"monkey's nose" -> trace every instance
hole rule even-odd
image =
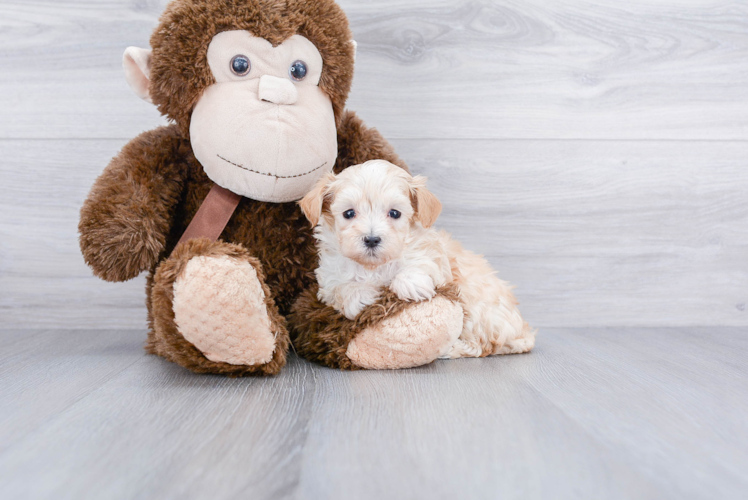
[[[296,87],[290,80],[276,77],[269,75],[263,75],[260,79],[258,91],[258,99],[276,104],[281,104],[288,105],[293,104],[297,101],[298,95]]]
[[[375,248],[379,245],[381,241],[381,237],[375,236],[365,236],[363,239],[365,246],[371,249]]]

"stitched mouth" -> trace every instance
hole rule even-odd
[[[249,168],[239,164],[233,162],[217,154],[217,157],[230,164],[234,166],[253,173],[260,175],[272,177],[278,179],[288,179],[302,177],[310,174],[324,167],[327,163],[326,161],[321,165],[313,169],[303,173],[289,176],[282,176],[264,172],[260,172]]]

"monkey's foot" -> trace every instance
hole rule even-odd
[[[265,285],[259,261],[250,257],[241,246],[206,240],[192,240],[180,246],[159,268],[154,278],[152,311],[154,318],[154,326],[149,345],[150,350],[194,371],[224,373],[238,375],[251,373],[274,374],[283,366],[288,345],[288,334]]]
[[[255,365],[269,362],[275,349],[275,334],[272,330],[265,302],[265,296],[255,270],[248,262],[226,256],[218,257],[197,256],[192,258],[174,284],[174,312],[177,328],[184,338],[197,347],[208,360],[236,365]]]

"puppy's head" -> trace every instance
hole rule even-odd
[[[426,178],[421,176],[413,177],[404,170],[384,160],[372,160],[363,164],[347,168],[337,176],[330,174],[320,180],[308,195],[300,201],[301,208],[314,227],[321,224],[321,230],[334,237],[338,247],[343,255],[367,267],[376,267],[397,258],[401,255],[411,230],[417,223],[428,228],[434,223],[442,208],[438,199],[426,189]]]

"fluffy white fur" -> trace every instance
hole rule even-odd
[[[319,284],[319,299],[353,320],[366,306],[375,302],[384,287],[388,287],[403,300],[420,301],[433,299],[437,287],[453,281],[457,284],[464,312],[464,321],[461,335],[443,357],[450,358],[469,357],[528,352],[534,347],[535,333],[521,317],[510,285],[497,277],[484,258],[466,250],[446,232],[430,229],[441,210],[441,204],[426,188],[426,179],[421,176],[414,177],[398,167],[383,160],[374,160],[344,170],[337,176],[330,174],[321,179],[315,187],[301,202],[302,209],[315,227],[321,261],[316,273]],[[364,242],[365,237],[379,237],[382,241],[371,249]]]

